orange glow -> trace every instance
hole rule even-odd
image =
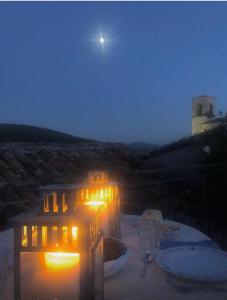
[[[105,204],[105,201],[97,201],[93,200],[95,201],[89,201],[85,202],[85,205],[92,206],[90,207],[95,207],[100,206]]]
[[[80,258],[80,254],[78,253],[57,252],[56,252],[46,252],[45,255],[45,262],[47,267],[54,269],[63,269],[70,268],[74,266],[78,263]]]
[[[54,269],[63,269],[70,268],[76,265],[79,261],[80,256],[79,253],[61,252],[60,250],[56,252],[46,252],[45,255],[45,262],[47,267]],[[78,227],[73,226],[71,230],[72,230],[72,242],[75,247],[78,237]],[[63,241],[67,242],[67,232],[68,228],[65,226],[62,227],[63,233]],[[56,242],[56,247],[58,247],[58,245]]]
[[[95,206],[99,206],[105,204],[106,202],[110,202],[113,198],[113,188],[110,186],[108,186],[100,188],[96,188],[91,185],[91,187],[87,189],[81,189],[80,192],[79,196],[82,203],[83,203],[86,205]]]
[[[63,212],[67,212],[68,210],[68,205],[66,203],[65,195],[64,193],[62,202],[63,208]]]
[[[72,230],[72,243],[73,247],[76,247],[78,238],[78,227],[74,227],[73,225]]]
[[[48,197],[46,194],[44,197],[44,212],[49,212],[49,202]]]
[[[78,227],[72,227],[72,235],[74,239],[75,237],[75,240],[78,236]]]
[[[47,226],[42,226],[42,247],[46,247],[47,245]]]
[[[59,208],[58,209],[57,197],[56,193],[53,193],[53,212],[57,213]]]
[[[27,226],[23,226],[22,231],[22,246],[27,246],[28,244],[28,239]]]

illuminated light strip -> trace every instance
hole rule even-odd
[[[79,262],[80,254],[78,253],[57,252],[46,252],[45,255],[45,262],[47,267],[55,269],[61,269],[70,268],[74,266]]]
[[[27,231],[27,227],[23,226],[24,227],[23,230],[25,230],[25,235],[27,235],[23,238],[22,239],[22,246],[27,246],[28,240]],[[72,236],[74,240],[77,240],[78,236],[78,227],[73,226],[72,229]],[[32,235],[32,239],[37,238],[37,232],[33,232]],[[55,245],[58,246],[58,244]]]
[[[85,205],[92,206],[100,206],[105,204],[107,202],[103,201],[94,201],[96,200],[92,201],[85,202]]]

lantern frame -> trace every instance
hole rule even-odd
[[[15,218],[11,221],[14,226],[14,299],[21,299],[21,253],[26,252],[56,252],[60,249],[65,252],[79,253],[80,257],[79,292],[79,300],[91,300],[98,299],[102,300],[104,296],[103,285],[103,259],[102,262],[102,266],[99,271],[100,271],[102,280],[100,290],[98,296],[95,287],[95,250],[99,244],[102,248],[103,240],[103,232],[101,228],[101,216],[100,211],[92,212],[85,209],[80,209],[75,217],[61,216],[46,216],[42,214],[31,213],[28,215],[21,215]],[[54,244],[52,239],[53,227],[62,228],[63,226],[68,228],[69,237],[66,244],[61,244],[61,230],[58,231],[57,240],[57,246]],[[78,239],[77,243],[73,245],[72,240],[72,236],[70,239],[71,227],[78,227]],[[47,231],[47,245],[43,247],[42,232],[42,227],[46,225]],[[37,226],[37,242],[36,246],[33,245],[32,226]],[[22,231],[25,225],[27,229],[27,245],[23,245]]]

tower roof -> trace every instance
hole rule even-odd
[[[192,97],[192,101],[201,99],[202,98],[209,98],[214,100],[215,98],[216,100],[216,97],[207,95],[199,95],[201,96]]]

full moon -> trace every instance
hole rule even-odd
[[[103,45],[105,42],[105,41],[104,37],[100,37],[99,39],[99,43]]]

